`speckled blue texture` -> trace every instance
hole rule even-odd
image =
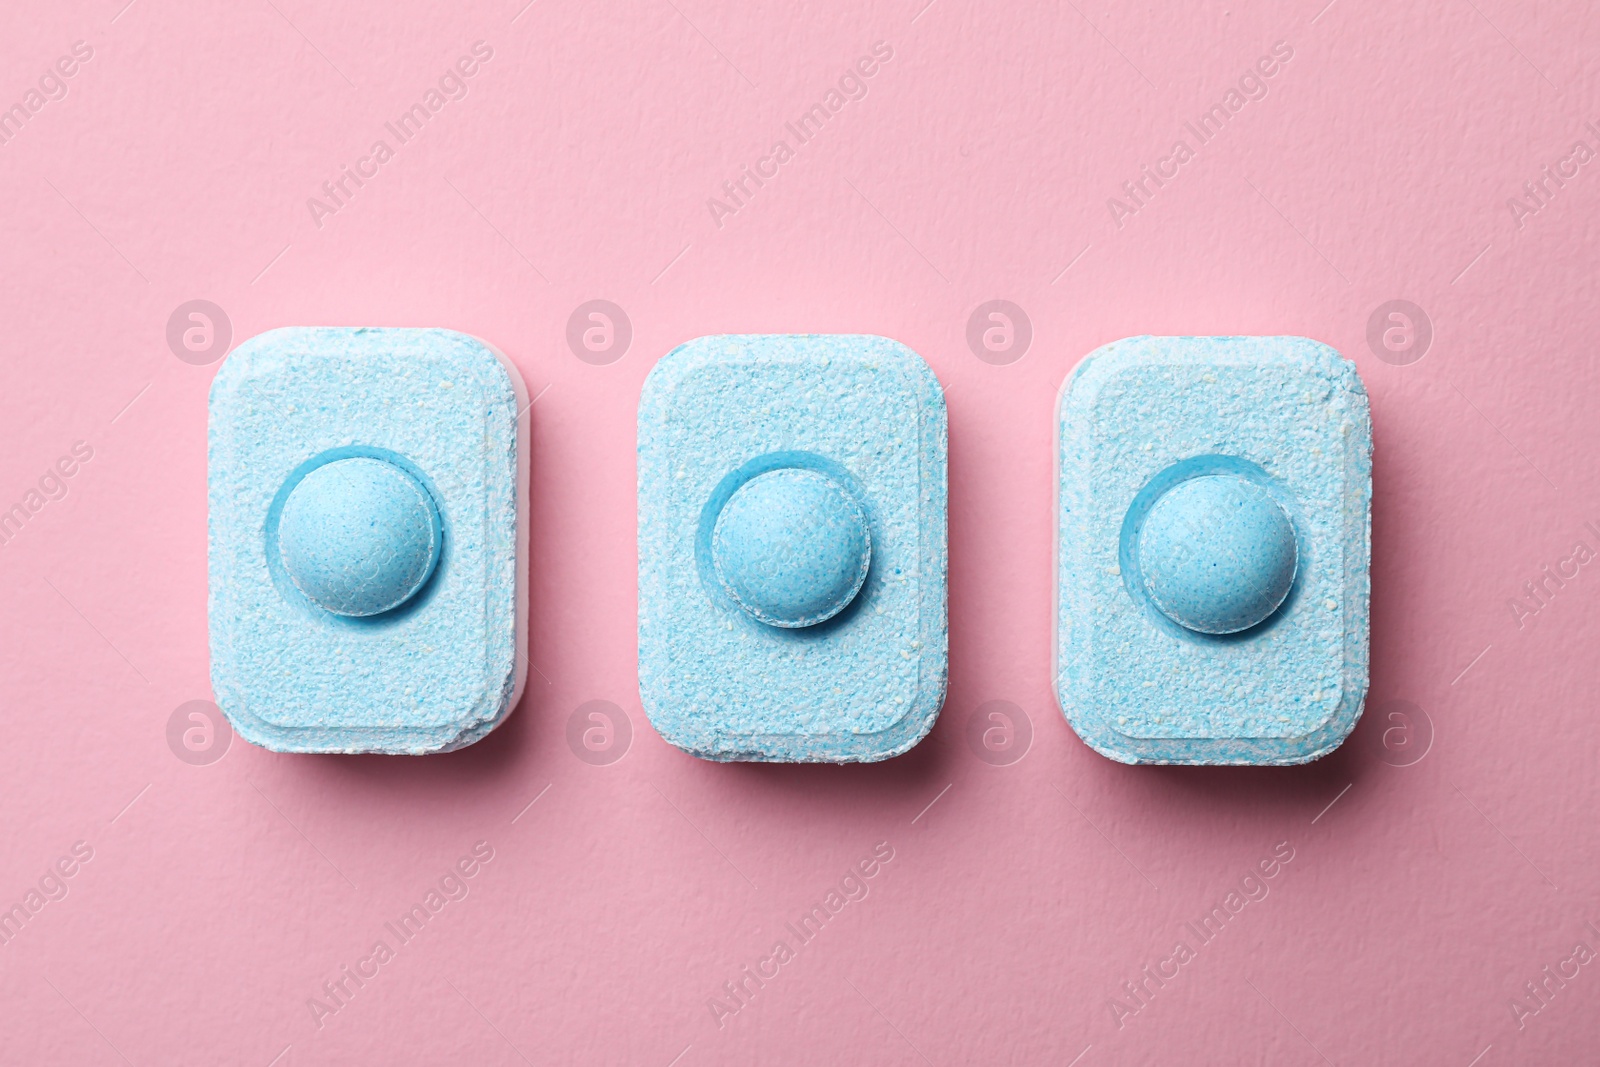
[[[1317,759],[1342,743],[1358,721],[1368,683],[1371,429],[1367,395],[1353,365],[1324,344],[1297,337],[1137,338],[1114,342],[1089,355],[1065,382],[1059,406],[1056,670],[1058,700],[1074,730],[1102,755],[1127,763],[1294,764]],[[1141,568],[1140,538],[1164,496],[1187,481],[1210,476],[1244,479],[1272,499],[1294,529],[1298,565],[1282,605],[1257,625],[1233,634],[1211,636],[1178,624],[1158,609]]]
[[[920,356],[892,340],[868,336],[716,336],[692,340],[662,359],[645,382],[638,414],[639,678],[643,704],[652,723],[666,740],[687,752],[713,760],[844,763],[880,760],[905,752],[930,731],[944,699],[947,669],[946,568],[946,410],[940,385]],[[790,629],[761,623],[734,601],[717,575],[713,534],[722,512],[741,487],[771,470],[817,471],[845,487],[867,516],[871,562],[860,590],[836,616],[814,625]]]
[[[284,328],[253,337],[228,356],[212,386],[209,405],[209,614],[212,685],[218,703],[244,739],[276,751],[422,753],[459,748],[484,736],[509,714],[521,689],[524,660],[517,647],[525,616],[526,438],[516,427],[525,398],[520,379],[489,345],[458,332],[420,329]],[[416,593],[396,608],[370,617],[351,617],[326,610],[303,592],[285,566],[283,537],[301,538],[291,506],[299,488],[356,458],[382,461],[415,480],[438,510],[441,536],[437,562]]]
[[[1200,634],[1223,635],[1238,632],[1262,623],[1279,607],[1288,594],[1297,570],[1298,552],[1293,524],[1267,491],[1248,480],[1228,473],[1185,479],[1161,495],[1144,520],[1137,544],[1144,587],[1155,606],[1173,621]]]
[[[722,508],[713,530],[713,563],[722,585],[737,604],[760,622],[781,627],[812,626],[831,618],[851,602],[867,576],[871,555],[870,533],[865,512],[846,486],[816,470],[786,468],[767,472],[743,484]]]
[[[340,616],[368,617],[392,610],[413,597],[431,574],[441,549],[442,529],[435,505],[419,481],[394,464],[365,456],[329,462],[308,472],[288,494],[279,518],[278,543],[284,570],[297,588],[317,605]]]

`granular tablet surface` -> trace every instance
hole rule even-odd
[[[1078,363],[1063,389],[1058,409],[1056,696],[1073,730],[1099,753],[1124,763],[1288,766],[1321,758],[1346,741],[1361,714],[1368,683],[1370,603],[1371,421],[1368,397],[1355,366],[1327,345],[1299,336],[1266,337],[1134,337],[1104,345]]]
[[[948,673],[947,578],[947,416],[941,384],[921,356],[890,339],[860,335],[729,335],[697,338],[673,350],[653,367],[641,391],[637,422],[639,690],[645,713],[660,736],[684,752],[712,761],[871,763],[905,753],[929,733],[943,703]]]

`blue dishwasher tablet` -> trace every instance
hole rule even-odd
[[[422,754],[459,748],[478,740],[505,719],[519,698],[526,668],[518,646],[526,633],[527,437],[517,429],[526,394],[515,368],[483,341],[453,331],[418,329],[284,328],[256,336],[231,353],[212,385],[209,404],[209,624],[213,691],[236,731],[250,742],[281,752]]]
[[[699,338],[672,351],[652,370],[643,388],[638,415],[639,676],[642,701],[653,725],[670,743],[696,756],[722,761],[866,762],[903,754],[929,732],[944,700],[947,669],[946,590],[946,410],[940,385],[921,357],[897,342],[872,336],[720,336]]]
[[[1058,411],[1056,680],[1060,705],[1075,731],[1099,753],[1126,763],[1283,765],[1309,762],[1339,747],[1360,717],[1368,680],[1371,429],[1367,395],[1353,365],[1327,345],[1296,337],[1136,337],[1108,344],[1086,358],[1064,383]]]

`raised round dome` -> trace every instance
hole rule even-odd
[[[277,534],[281,563],[292,582],[307,598],[331,613],[362,618],[392,610],[413,597],[431,575],[439,557],[442,540],[441,520],[430,494],[411,474],[391,463],[366,456],[332,461],[312,470],[290,491],[280,514]]]
[[[741,485],[728,499],[717,518],[711,537],[713,568],[726,591],[743,610],[765,624],[787,628],[805,627],[828,620],[846,607],[859,592],[870,566],[871,540],[866,514],[851,491],[834,478],[813,469],[783,468],[760,474]]]
[[[1274,614],[1288,594],[1299,566],[1295,528],[1283,510],[1263,487],[1237,475],[1223,474],[1192,478],[1175,485],[1157,500],[1144,520],[1138,543],[1139,567],[1147,593],[1155,606],[1175,623],[1202,634],[1223,635],[1247,630]]]

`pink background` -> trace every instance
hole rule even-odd
[[[94,454],[0,551],[1,907],[17,902],[81,839],[94,855],[0,952],[1,1060],[18,1064],[625,1063],[629,1064],[1000,1063],[1538,1064],[1589,1059],[1600,1045],[1600,966],[1589,962],[1534,1015],[1525,984],[1600,939],[1596,691],[1600,566],[1584,565],[1521,625],[1509,602],[1600,526],[1596,273],[1600,162],[1587,164],[1522,225],[1506,203],[1600,121],[1600,20],[1585,3],[1205,3],[1197,5],[772,2],[503,0],[457,4],[73,0],[13,8],[0,35],[0,104],[21,98],[78,39],[95,54],[0,150],[3,241],[0,509],[21,501],[76,440]],[[235,741],[217,763],[190,766],[166,742],[174,708],[207,698],[204,400],[216,366],[181,362],[165,341],[168,315],[195,297],[224,307],[236,341],[282,324],[447,326],[485,337],[510,354],[539,398],[533,410],[531,678],[508,725],[468,751],[425,759],[284,757]],[[1302,333],[1354,358],[1370,390],[1376,431],[1371,702],[1345,748],[1314,766],[1282,770],[1125,768],[1094,755],[1064,724],[1050,689],[1052,410],[1057,384],[1096,345],[1133,333]],[[849,768],[709,765],[666,746],[641,715],[635,675],[634,410],[643,376],[670,347],[702,333],[883,333],[920,351],[949,389],[951,688],[933,736],[902,759]],[[1105,203],[1280,40],[1294,55],[1220,134],[1118,229]],[[880,40],[894,57],[744,208],[715,224],[706,203]],[[494,57],[320,229],[305,205],[455,62],[480,38]],[[320,1028],[307,1004],[479,840],[495,858]],[[895,858],[738,1013],[717,1019],[708,1004],[879,841]],[[1035,335],[1020,362],[991,366],[967,349],[968,314],[996,297],[1024,308]],[[1436,336],[1420,362],[1391,366],[1367,346],[1367,318],[1396,297],[1426,309]],[[623,306],[635,335],[619,362],[586,364],[564,340],[572,309],[597,297]],[[605,767],[579,760],[565,738],[574,708],[598,698],[626,709],[632,749]],[[990,699],[1024,708],[1035,737],[1022,761],[994,767],[968,746],[967,720]],[[1295,856],[1209,945],[1186,930],[1282,841]],[[1374,706],[1416,704],[1435,735],[1423,760],[1404,763]],[[1184,940],[1196,955],[1141,1006],[1121,988]]]

